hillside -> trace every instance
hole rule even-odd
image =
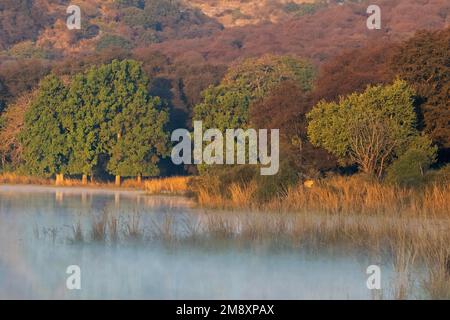
[[[268,22],[277,23],[289,18],[296,14],[315,11],[312,5],[315,1],[313,0],[261,0],[257,1],[229,0],[185,0],[185,2],[194,7],[198,8],[207,15],[217,20],[226,27],[233,27],[258,24],[264,22]],[[302,11],[302,4],[307,4]]]
[[[366,27],[368,1],[318,1],[304,3],[281,0],[253,1],[186,0],[182,2],[174,0],[81,0],[77,2],[82,9],[82,30],[68,30],[65,23],[68,0],[5,0],[0,3],[0,109],[34,87],[42,77],[52,70],[61,74],[73,74],[96,64],[129,57],[142,61],[149,76],[164,79],[156,83],[155,89],[158,94],[170,98],[174,105],[186,110],[199,101],[201,91],[208,86],[218,82],[229,65],[240,59],[268,54],[295,55],[310,59],[318,66],[347,50],[377,46],[409,39],[419,29],[441,29],[449,26],[450,4],[445,0],[379,0],[375,2],[382,8],[382,30],[369,31]],[[233,10],[238,10],[245,16],[230,22],[229,17]]]
[[[192,42],[196,46],[201,45],[202,51],[215,51],[207,48],[220,41],[226,44],[230,38],[234,46],[246,52],[251,47],[257,46],[259,51],[269,50],[274,51],[278,50],[297,53],[302,53],[305,42],[339,42],[343,46],[352,46],[369,36],[365,25],[367,1],[283,0],[248,0],[244,1],[204,0],[149,0],[145,1],[125,0],[81,0],[76,3],[82,8],[82,30],[78,31],[68,30],[66,26],[66,9],[71,2],[67,0],[4,0],[0,5],[0,50],[3,49],[3,60],[7,57],[30,58],[52,58],[92,51],[98,51],[111,46],[117,46],[130,49],[140,47],[147,47],[178,40],[182,41],[175,46],[179,49],[185,51],[184,44],[189,51]],[[396,39],[404,39],[419,29],[440,28],[449,24],[449,3],[444,0],[419,1],[391,0],[379,0],[383,15],[383,31],[369,34]],[[315,44],[308,43],[308,47],[315,47]],[[205,39],[200,44],[197,39]]]

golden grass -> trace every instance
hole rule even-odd
[[[33,177],[25,176],[18,175],[14,173],[2,173],[4,174],[0,174],[0,184],[28,184],[43,185],[47,185],[54,184],[54,182],[50,180],[46,179]]]
[[[390,185],[386,185],[373,181],[366,180],[359,177],[333,177],[316,183],[311,188],[303,185],[299,185],[291,188],[284,194],[264,203],[260,203],[253,196],[257,186],[253,183],[246,186],[230,185],[228,192],[217,193],[206,187],[197,188],[197,197],[199,205],[203,207],[227,209],[239,209],[246,208],[277,212],[322,212],[336,214],[340,213],[347,214],[377,214],[390,213],[394,215],[407,214],[407,215],[446,216],[450,215],[450,185],[441,185],[435,184],[419,189],[406,188]]]
[[[145,181],[144,186],[145,190],[150,194],[175,194],[180,195],[189,193],[189,183],[190,177],[168,177],[170,178],[153,179]]]

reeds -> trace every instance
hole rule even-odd
[[[199,205],[203,207],[223,209],[256,209],[264,211],[283,212],[320,212],[334,214],[365,214],[369,215],[382,214],[392,214],[396,216],[403,214],[411,216],[447,216],[450,212],[450,185],[433,185],[420,189],[404,188],[361,179],[360,177],[334,177],[317,183],[311,188],[300,185],[290,188],[284,195],[277,196],[268,202],[261,203],[253,196],[257,186],[253,183],[246,186],[232,185],[224,192],[215,192],[206,187],[197,188],[197,197]]]
[[[145,181],[145,190],[150,194],[170,194],[183,195],[189,192],[189,182],[190,178],[186,177],[171,177],[169,178],[153,179]]]
[[[106,210],[93,215],[82,224],[78,222],[73,228],[73,238],[69,243],[92,243],[109,244],[132,243],[142,245],[156,241],[164,245],[192,245],[215,249],[221,245],[231,245],[235,247],[254,247],[259,250],[263,246],[272,249],[280,246],[305,250],[312,253],[326,251],[334,252],[338,250],[344,254],[353,252],[362,253],[368,257],[377,257],[376,261],[391,261],[394,274],[391,282],[393,298],[408,299],[417,294],[416,279],[421,285],[420,297],[436,299],[450,299],[450,220],[442,217],[429,217],[383,214],[372,216],[357,214],[317,212],[282,213],[210,211],[193,214],[176,215],[169,212],[161,216],[156,216],[149,220],[144,218],[143,212],[133,212],[123,216]],[[41,237],[38,227],[34,229],[37,238],[49,238],[53,243],[57,234],[56,229],[44,228]],[[419,279],[414,273],[421,269]],[[87,226],[86,233],[82,226]]]
[[[4,173],[0,174],[0,184],[26,184],[45,185],[49,185],[55,183],[50,180],[41,178],[33,177],[18,175],[14,173]]]

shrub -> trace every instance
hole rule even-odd
[[[422,185],[425,181],[425,173],[436,160],[437,152],[437,148],[433,146],[431,140],[425,136],[420,136],[415,139],[405,153],[395,160],[392,165],[388,170],[388,181],[394,183],[404,186],[417,186]]]
[[[280,169],[278,174],[274,176],[262,176],[258,175],[256,178],[257,187],[255,195],[257,200],[260,202],[266,202],[278,197],[285,195],[290,187],[298,183],[299,177],[297,172],[292,164],[288,161],[282,161],[280,164]]]
[[[96,47],[97,51],[99,51],[112,47],[131,49],[132,47],[131,43],[126,39],[116,35],[109,35],[107,34],[102,37],[98,42]]]

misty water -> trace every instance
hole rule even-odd
[[[196,209],[188,198],[149,196],[139,192],[100,191],[87,189],[20,186],[0,186],[0,299],[222,299],[372,299],[376,296],[384,298],[392,298],[391,284],[394,277],[392,262],[387,258],[374,257],[363,252],[330,250],[325,243],[322,250],[307,250],[297,246],[255,245],[238,245],[230,241],[179,241],[175,244],[148,236],[159,222],[160,229],[169,216],[181,240],[184,230],[182,226],[186,218],[192,221],[201,220],[205,210]],[[95,217],[107,211],[116,213],[119,220],[129,226],[138,213],[143,235],[138,241],[94,241],[88,237]],[[367,266],[374,264],[382,266],[382,291],[374,293],[367,288]],[[66,286],[66,268],[71,265],[78,265],[81,269],[81,290],[68,290]],[[74,237],[77,224],[82,229],[83,241],[77,241]]]

